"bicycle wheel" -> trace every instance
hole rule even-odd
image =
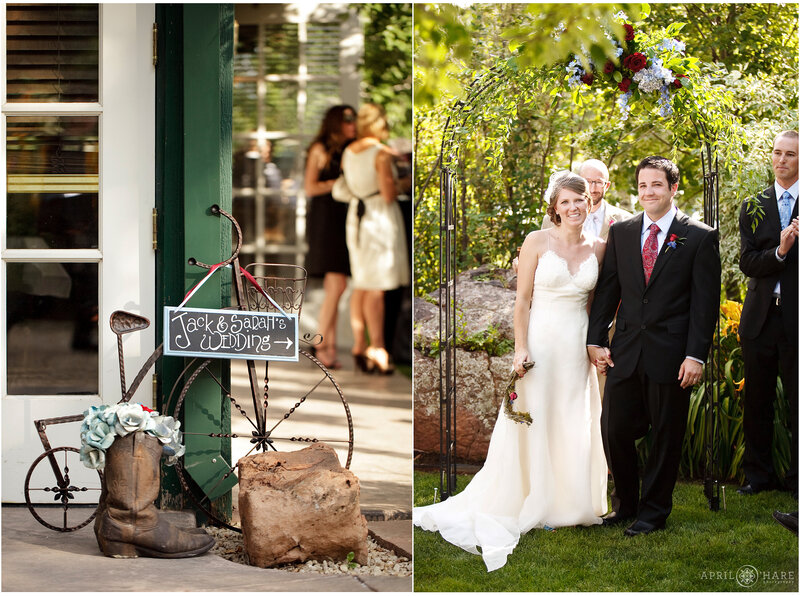
[[[241,457],[261,451],[289,451],[303,448],[313,443],[324,442],[333,448],[347,469],[351,464],[353,448],[353,424],[349,407],[340,388],[327,368],[311,354],[300,349],[300,362],[262,362],[231,360],[231,381],[227,383],[210,369],[211,360],[190,363],[185,372],[192,371],[177,398],[172,416],[182,420],[187,454],[175,468],[183,488],[199,508],[220,525],[239,531],[215,512],[212,503],[219,491],[236,483],[238,461]],[[193,390],[204,383],[220,388],[230,404],[230,424],[224,412],[209,412],[208,408],[194,405]],[[204,491],[197,491],[194,483],[200,483],[196,471],[214,464],[218,471],[205,473]],[[248,369],[252,364],[258,384],[257,394],[253,397]],[[229,457],[219,455],[227,450],[222,442],[231,441]],[[199,432],[193,425],[208,426]]]
[[[25,499],[29,510],[36,520],[47,528],[62,532],[74,531],[84,527],[94,519],[102,487],[102,472],[89,470],[80,462],[79,449],[63,446],[50,449],[38,456],[29,469],[24,484]],[[76,495],[86,497],[82,499],[76,499]]]

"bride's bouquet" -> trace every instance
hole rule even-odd
[[[513,403],[517,398],[517,394],[515,390],[515,385],[519,375],[516,370],[513,370],[506,389],[503,407],[505,415],[511,420],[518,423],[523,423],[529,425],[532,423],[532,418],[529,412],[514,411]],[[534,367],[535,362],[526,362],[522,364],[525,370],[529,370]]]

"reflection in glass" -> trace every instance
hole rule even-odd
[[[99,53],[98,4],[8,4],[6,8],[6,56],[7,102],[98,102],[98,57]]]
[[[264,54],[265,74],[297,74],[299,67],[299,41],[297,24],[290,23],[264,25],[264,31],[268,46],[265,49]]]
[[[265,108],[265,123],[267,130],[294,133],[298,133],[298,98],[299,86],[297,82],[268,82],[266,87]]]
[[[94,263],[13,263],[7,263],[7,363],[8,393],[15,395],[98,394],[98,265]]]
[[[73,249],[98,247],[98,118],[93,116],[69,117],[65,116],[7,117],[7,174],[8,190],[7,211],[8,249],[32,248]]]
[[[310,22],[307,27],[307,35],[306,58],[308,65],[308,74],[313,75],[328,75],[338,78],[340,69],[339,56],[340,49],[339,45],[342,34],[340,21],[333,22]]]

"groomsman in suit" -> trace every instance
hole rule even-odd
[[[631,217],[630,213],[605,201],[604,197],[611,184],[608,169],[602,161],[595,159],[587,159],[581,166],[578,174],[587,180],[592,203],[591,208],[583,227],[585,231],[589,232],[604,239],[608,238],[610,226],[617,222]],[[550,220],[549,216],[545,215],[541,228],[546,229],[554,226]]]
[[[611,226],[604,260],[590,314],[587,343],[590,359],[608,373],[601,418],[605,454],[616,485],[611,496],[613,512],[604,519],[604,526],[632,522],[624,532],[628,537],[663,529],[672,507],[672,493],[676,482],[692,387],[700,381],[719,315],[720,269],[717,231],[680,213],[673,201],[679,182],[679,170],[673,162],[658,155],[642,159],[636,170],[639,201],[645,211]],[[651,430],[652,444],[642,480],[640,498],[636,441]],[[617,329],[609,348],[608,329],[617,312]]]
[[[777,479],[772,465],[773,409],[779,371],[790,408],[791,448],[791,462],[786,478],[786,488],[797,494],[798,401],[798,132],[784,131],[777,135],[773,143],[772,162],[775,182],[751,200],[743,202],[739,222],[741,243],[740,268],[749,278],[739,329],[743,354],[745,383],[743,420],[745,444],[743,466],[747,482],[737,491],[741,494],[754,494],[777,486]]]

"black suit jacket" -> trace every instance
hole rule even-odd
[[[720,288],[720,267],[717,230],[694,221],[678,210],[654,266],[649,284],[645,285],[641,254],[642,212],[611,227],[604,261],[590,314],[588,344],[608,346],[608,330],[618,306],[615,335],[610,347],[615,367],[609,370],[609,375],[626,377],[632,375],[641,357],[647,376],[659,383],[676,383],[681,363],[688,356],[706,361],[718,319]],[[675,248],[668,246],[668,239],[673,234],[680,238]]]
[[[746,339],[753,339],[759,335],[764,325],[777,281],[781,282],[782,314],[786,328],[797,343],[798,331],[798,245],[797,240],[782,262],[777,259],[775,253],[780,242],[781,224],[774,184],[755,197],[765,212],[754,233],[752,227],[752,218],[747,212],[747,201],[743,203],[740,213],[739,224],[741,244],[740,269],[749,277],[747,293],[743,307],[739,329],[739,334]],[[798,206],[796,201],[793,212],[792,219],[798,215]]]

